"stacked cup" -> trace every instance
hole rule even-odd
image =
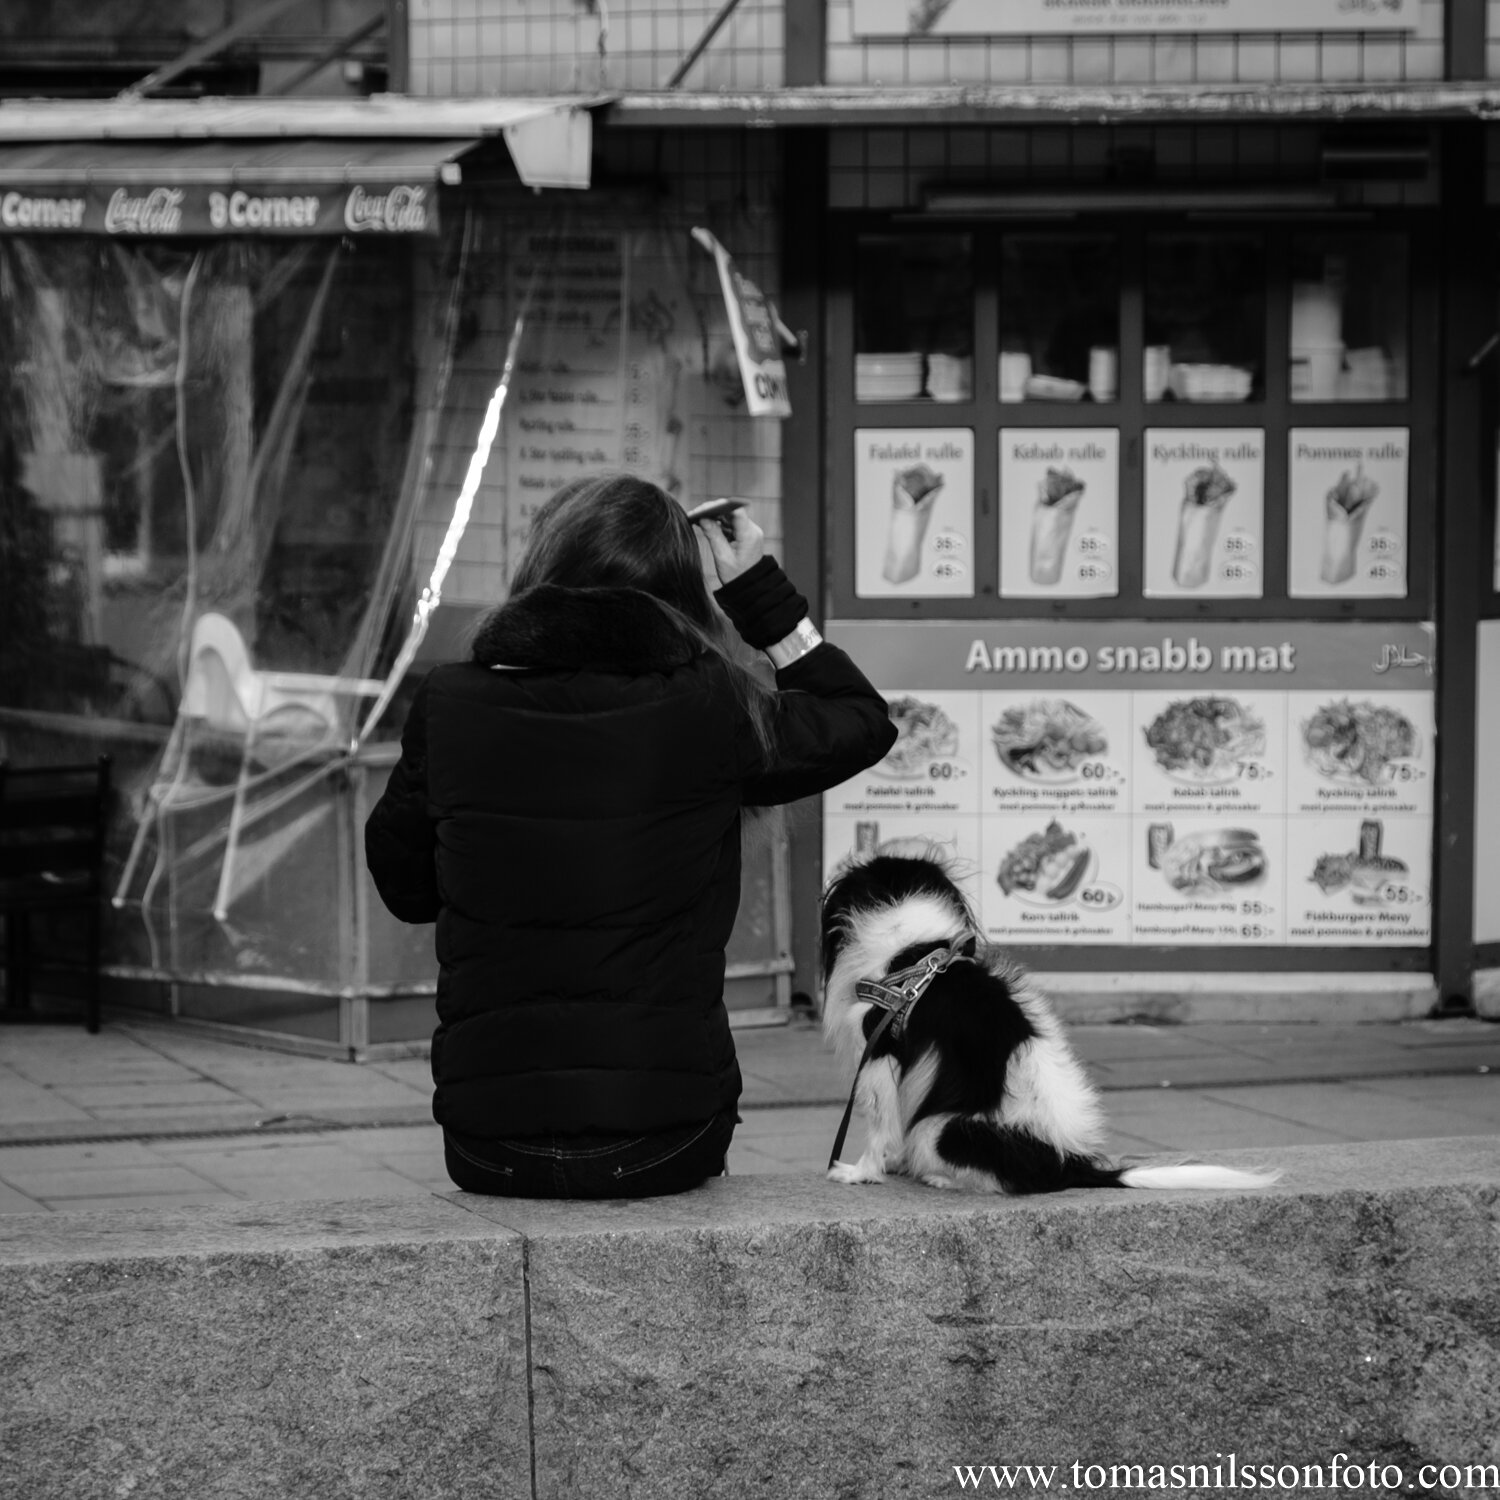
[[[1329,401],[1337,399],[1344,352],[1342,337],[1342,308],[1339,288],[1327,282],[1294,282],[1292,287],[1290,395],[1294,401]]]

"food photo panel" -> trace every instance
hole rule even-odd
[[[1435,702],[1432,692],[1407,691],[1303,692],[1287,693],[1287,812],[1292,815],[1337,812],[1358,812],[1431,816],[1433,809]]]
[[[1407,592],[1407,497],[1409,434],[1407,428],[1333,429],[1301,428],[1289,432],[1288,593],[1295,598],[1372,597],[1404,598]]]
[[[1118,430],[1111,428],[1093,429],[1004,429],[999,434],[1000,516],[1000,594],[1006,598],[1112,597],[1118,594]]]
[[[979,693],[887,691],[883,694],[898,738],[884,759],[855,778],[825,794],[825,808],[829,813],[877,816],[885,812],[976,815],[980,810],[980,757],[984,749],[981,731]]]
[[[855,593],[862,598],[909,597],[971,597],[974,593],[974,441],[971,429],[856,429],[855,434]]]
[[[1424,946],[1431,941],[1431,905],[1432,819],[1424,817],[1331,815],[1287,819],[1287,943],[1323,946]]]
[[[983,818],[979,917],[987,937],[1007,943],[1122,943],[1130,941],[1129,868],[1129,819],[1057,811],[1053,813],[1038,811],[1026,816],[987,816]]]
[[[976,911],[981,885],[980,824],[979,818],[893,813],[861,818],[844,814],[825,814],[823,822],[824,839],[823,870],[825,883],[850,856],[890,855],[912,857],[938,856],[945,862]]]
[[[1151,429],[1146,432],[1145,519],[1143,591],[1150,598],[1260,598],[1264,588],[1264,432],[1259,429]]]
[[[1131,720],[1130,694],[1125,692],[986,691],[978,694],[981,741],[981,801],[983,813],[1026,813],[1038,807],[1097,813],[1128,812]]]
[[[1285,931],[1284,866],[1285,818],[1243,816],[1227,813],[1209,819],[1172,816],[1132,819],[1131,882],[1132,923],[1135,941],[1178,945],[1273,944],[1283,941]]]
[[[1132,694],[1134,721],[1132,803],[1135,814],[1281,814],[1285,806],[1286,695],[1280,692],[1206,691]]]

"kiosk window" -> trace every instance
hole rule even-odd
[[[1332,234],[1297,234],[1291,241],[1288,387],[1291,402],[1405,400],[1408,394],[1409,324],[1409,256],[1407,236],[1399,233]]]
[[[999,334],[998,385],[1001,402],[1036,400],[1114,402],[1119,390],[1121,266],[1118,239],[1112,235],[1014,234],[1002,240],[999,288]]]
[[[1147,236],[1143,382],[1146,401],[1238,402],[1264,398],[1265,256],[1259,236],[1180,233]]]
[[[856,244],[855,291],[855,399],[863,403],[913,400],[962,401],[971,398],[973,382],[974,276],[972,244],[969,235],[860,236]]]

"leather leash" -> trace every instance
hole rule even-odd
[[[828,1165],[830,1169],[838,1162],[851,1120],[859,1078],[876,1045],[889,1029],[898,1041],[905,1029],[910,1012],[936,977],[957,961],[974,959],[977,950],[978,936],[972,934],[932,951],[915,964],[879,980],[862,979],[855,983],[856,998],[884,1010],[885,1014],[866,1042],[836,1136]]]

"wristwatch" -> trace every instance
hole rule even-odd
[[[784,668],[809,653],[823,642],[823,638],[809,618],[804,617],[789,635],[765,648],[768,656],[777,669]]]

